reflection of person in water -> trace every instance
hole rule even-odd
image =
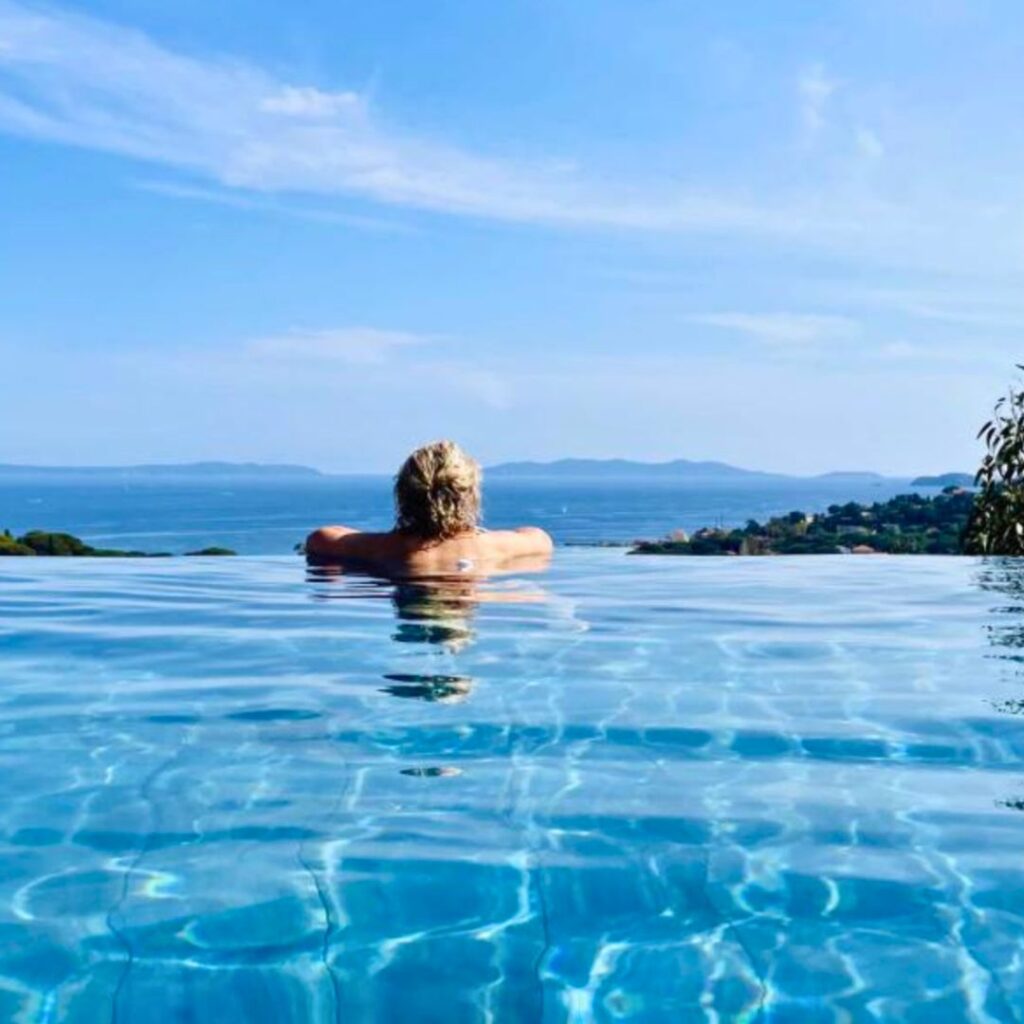
[[[475,634],[472,625],[472,617],[481,604],[518,604],[544,602],[545,594],[536,588],[508,590],[495,588],[492,582],[475,575],[451,575],[417,579],[403,578],[396,580],[392,598],[399,624],[393,639],[399,642],[439,644],[449,651],[458,651],[472,643]]]
[[[392,597],[398,621],[398,627],[393,639],[403,643],[424,643],[440,645],[449,651],[458,651],[470,644],[474,635],[470,622],[479,596],[473,578],[439,578],[396,581]]]
[[[306,557],[313,563],[350,562],[385,568],[390,573],[406,573],[417,576],[451,572],[489,571],[526,561],[543,562],[550,557],[553,542],[546,532],[535,527],[488,531],[480,527],[481,475],[478,464],[451,441],[439,441],[416,450],[404,463],[395,480],[396,525],[393,530],[382,533],[363,532],[344,526],[324,526],[312,532],[305,542]]]
[[[358,562],[352,564],[336,563],[309,566],[308,576],[311,581],[340,583],[344,580],[363,581],[374,591],[388,587],[399,625],[393,639],[403,643],[422,643],[442,645],[449,651],[458,651],[473,641],[472,617],[481,604],[532,604],[544,602],[549,598],[541,588],[524,586],[516,579],[513,590],[496,585],[501,576],[510,576],[513,570],[495,571],[485,576],[475,573],[454,573],[443,575],[413,577],[405,574],[390,575]],[[336,592],[322,591],[313,595],[320,600],[363,597],[368,592],[364,587],[356,591],[346,588]],[[525,562],[516,564],[515,573],[535,571],[534,564]]]
[[[523,586],[522,581],[516,580],[512,589],[497,585],[497,579],[511,572],[494,571],[486,577],[476,573],[453,573],[445,575],[413,577],[403,574],[389,576],[381,570],[373,572],[358,562],[351,566],[339,563],[311,566],[308,572],[310,580],[340,582],[345,579],[362,580],[374,588],[388,586],[399,625],[392,638],[400,643],[420,643],[436,645],[448,652],[457,652],[472,643],[475,635],[471,620],[481,604],[533,604],[545,602],[549,597],[541,588]],[[316,595],[320,599],[361,597],[367,592],[362,589],[354,593],[346,588],[334,593],[322,592]],[[532,570],[533,565],[517,563],[516,572]]]
[[[383,676],[391,685],[383,688],[383,692],[402,699],[415,699],[433,703],[457,703],[466,699],[473,690],[473,681],[470,677],[439,674],[407,673],[391,673]]]

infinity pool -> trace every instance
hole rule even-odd
[[[310,574],[296,558],[134,561],[4,560],[0,580],[0,1022],[252,1024],[299,1022],[706,1022],[1017,1021],[1024,1000],[1024,565],[924,558],[641,559],[605,551],[564,551],[545,575],[393,585],[365,578]]]

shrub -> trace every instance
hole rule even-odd
[[[963,539],[964,550],[970,553],[1024,556],[1024,391],[1012,385],[1008,393],[997,401],[991,419],[983,425],[977,436],[985,441],[987,451],[974,479],[979,490]]]

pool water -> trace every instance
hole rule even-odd
[[[1024,1003],[1024,565],[939,558],[657,559],[574,549],[542,575],[403,583],[310,572],[295,558],[123,561],[6,559],[0,572],[0,1021],[224,1024],[228,1022],[703,1022],[1016,1021]]]

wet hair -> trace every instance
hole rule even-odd
[[[424,539],[443,540],[476,528],[480,517],[480,490],[481,472],[478,463],[452,441],[442,440],[418,448],[404,462],[395,479],[396,528]]]

